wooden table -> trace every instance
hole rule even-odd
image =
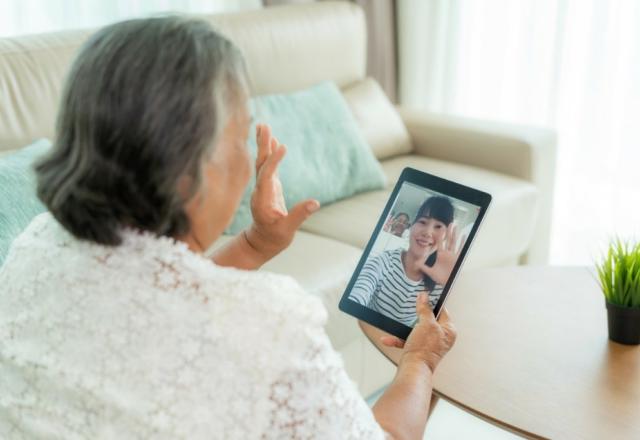
[[[640,439],[640,346],[626,346],[608,341],[606,313],[603,296],[592,273],[585,268],[527,266],[467,272],[461,274],[447,302],[447,307],[458,330],[458,339],[453,349],[440,364],[434,378],[434,390],[437,395],[492,423],[527,437],[562,439]],[[382,347],[379,343],[380,330],[364,325],[365,332],[384,354],[397,363],[402,350]]]

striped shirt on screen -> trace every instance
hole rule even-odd
[[[416,281],[407,278],[401,258],[403,249],[399,248],[394,250],[386,251],[368,259],[363,267],[349,296],[350,299],[384,315],[411,327],[416,323],[416,298],[419,293],[426,290],[424,280]],[[436,285],[435,289],[429,293],[429,304],[433,310],[442,292],[442,286]]]

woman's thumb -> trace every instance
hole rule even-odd
[[[427,292],[423,291],[424,292],[419,293],[417,297],[416,306],[416,311],[420,321],[427,320],[434,320],[435,322],[435,317],[429,305]]]
[[[294,206],[289,212],[288,216],[288,220],[290,223],[290,227],[297,230],[300,226],[308,217],[319,209],[320,205],[318,201],[313,199],[311,199],[299,203]]]

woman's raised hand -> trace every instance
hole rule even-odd
[[[460,254],[462,246],[466,240],[466,236],[460,241],[460,245],[456,247],[458,240],[457,227],[452,223],[448,226],[445,239],[441,241],[438,247],[434,248],[433,252],[437,252],[436,260],[433,266],[427,266],[423,260],[418,263],[418,269],[435,281],[438,285],[445,285]]]
[[[253,223],[248,233],[248,239],[252,247],[267,255],[274,255],[286,248],[291,242],[297,229],[309,216],[319,208],[319,202],[311,199],[300,202],[287,212],[281,183],[276,169],[286,153],[286,147],[282,144],[272,135],[270,127],[265,124],[258,124],[256,128],[257,156],[255,164],[256,170],[256,184],[251,197],[251,210],[253,218]]]

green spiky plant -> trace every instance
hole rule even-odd
[[[605,256],[600,263],[596,264],[600,284],[606,300],[610,303],[625,307],[640,308],[640,242],[634,244],[628,241],[624,241],[617,239],[610,244]]]

